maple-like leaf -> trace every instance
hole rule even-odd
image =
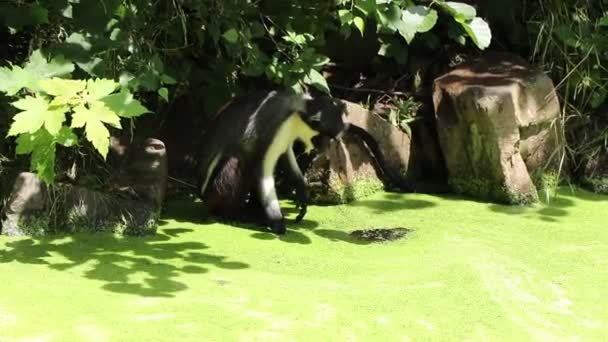
[[[132,94],[127,91],[123,89],[120,93],[109,95],[99,100],[106,104],[106,106],[120,117],[129,118],[137,117],[141,115],[150,111],[141,104],[138,100],[134,99]]]
[[[24,133],[33,133],[39,130],[43,125],[51,135],[57,134],[62,125],[65,120],[66,107],[50,107],[48,102],[45,98],[28,96],[11,104],[22,111],[16,114],[13,119],[14,120],[7,135],[14,136]]]
[[[44,92],[55,97],[51,103],[51,105],[61,105],[78,103],[80,93],[86,89],[86,82],[83,80],[75,80],[56,78],[57,77],[51,79],[39,81],[39,85]]]
[[[92,102],[96,100],[100,99],[109,95],[117,89],[119,85],[118,83],[112,80],[108,79],[98,79],[94,80],[90,79],[87,82],[87,91],[88,93],[87,98],[87,102]]]
[[[106,157],[109,146],[109,132],[104,123],[110,124],[112,127],[121,128],[120,122],[120,118],[102,102],[98,101],[90,103],[88,108],[83,105],[78,106],[74,108],[74,112],[72,116],[72,127],[85,127],[85,132],[87,138],[104,158]]]

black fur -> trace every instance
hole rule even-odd
[[[198,168],[200,177],[198,187],[201,197],[208,205],[211,212],[224,218],[262,221],[276,233],[281,234],[285,232],[285,224],[280,208],[268,204],[270,198],[262,198],[263,161],[282,123],[296,113],[313,129],[323,136],[334,137],[343,132],[349,126],[341,120],[345,108],[341,102],[326,96],[307,98],[293,93],[271,91],[273,92],[260,92],[236,98],[221,110],[210,124],[201,141]],[[308,197],[303,177],[289,167],[296,191],[296,202],[300,210],[297,220],[301,220],[307,212]],[[209,177],[205,184],[208,173]]]

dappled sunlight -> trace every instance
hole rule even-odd
[[[293,204],[287,203],[288,233],[280,237],[252,225],[225,224],[206,217],[199,203],[170,203],[157,236],[138,238],[120,238],[104,234],[12,239],[0,236],[0,277],[10,296],[0,296],[0,330],[19,339],[47,336],[49,340],[82,340],[87,333],[115,340],[115,331],[133,331],[133,338],[197,341],[203,336],[211,340],[240,339],[316,340],[390,340],[394,338],[436,340],[448,335],[456,340],[600,340],[606,333],[608,317],[601,299],[608,295],[608,232],[605,228],[602,200],[588,200],[569,195],[556,198],[550,203],[526,207],[502,206],[451,196],[379,193],[357,202],[338,206],[310,206],[305,221],[293,223]],[[408,232],[400,240],[375,242],[353,238],[353,231],[373,232],[380,229]],[[53,309],[53,320],[35,305],[37,301]]]
[[[232,261],[225,257],[201,252],[209,247],[200,242],[172,242],[170,239],[192,230],[180,228],[168,229],[169,234],[159,233],[153,237],[133,238],[120,238],[109,234],[77,235],[66,237],[52,237],[37,239],[29,238],[6,242],[0,250],[0,263],[17,262],[23,264],[44,265],[56,271],[72,271],[86,278],[101,281],[103,289],[114,292],[144,296],[171,296],[175,293],[187,289],[187,285],[177,280],[181,274],[204,274],[210,266],[232,270],[242,269],[248,267],[246,263]]]

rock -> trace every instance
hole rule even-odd
[[[409,136],[380,117],[371,113],[360,105],[344,101],[346,105],[348,121],[360,127],[373,137],[384,156],[387,170],[386,175],[379,169],[368,148],[359,137],[350,133],[345,133],[341,139],[330,142],[324,151],[315,157],[306,171],[305,175],[311,190],[311,198],[313,202],[322,203],[343,203],[364,197],[384,188],[382,180],[387,178],[392,179],[396,186],[403,190],[416,191],[424,191],[425,187],[421,180],[425,179],[424,169],[435,168],[429,165],[435,163],[436,156],[425,157],[425,148],[418,146],[418,153],[412,153],[415,149]],[[418,129],[418,141],[428,142],[428,138],[438,146],[435,138]],[[436,169],[444,169],[440,155],[441,163]],[[429,147],[427,151],[431,151],[433,147]]]
[[[16,236],[38,236],[61,232],[109,232],[130,235],[145,235],[155,233],[159,215],[159,210],[151,203],[145,203],[141,201],[122,198],[116,195],[104,193],[66,184],[58,184],[50,186],[44,185],[34,173],[21,173],[16,180],[13,192],[2,213],[1,228],[1,234]]]
[[[46,188],[40,179],[33,173],[24,172],[19,174],[15,180],[12,192],[8,200],[1,213],[1,234],[12,236],[29,235],[39,235],[41,229],[40,225],[34,224],[31,218],[38,216],[42,217],[42,213],[46,210],[46,196],[47,198]],[[30,218],[27,226],[34,227],[34,231],[24,232],[21,226],[25,218]]]
[[[440,144],[445,158],[451,186],[455,191],[481,199],[516,204],[535,202],[538,198],[537,188],[533,181],[544,167],[558,161],[561,157],[555,153],[559,140],[559,103],[552,81],[543,73],[533,68],[521,58],[508,54],[488,54],[458,67],[435,80],[433,100]]]
[[[324,151],[315,157],[310,166],[305,172],[305,177],[309,186],[312,202],[323,204],[335,204],[346,203],[370,195],[384,188],[383,184],[375,170],[373,162],[365,146],[358,138],[346,134],[339,140],[330,142]]]
[[[118,196],[69,185],[54,186],[54,191],[62,196],[58,206],[62,209],[56,216],[61,225],[58,230],[71,233],[80,232],[107,232],[133,236],[138,236],[155,234],[159,217],[159,208],[155,204],[143,201],[123,198]]]
[[[146,203],[150,203],[156,208],[161,208],[164,201],[167,187],[168,170],[167,155],[164,143],[157,139],[149,138],[142,141],[127,145],[114,139],[111,144],[112,157],[110,158],[114,164],[117,164],[113,184],[110,186],[115,190],[128,193],[133,197],[142,200]]]

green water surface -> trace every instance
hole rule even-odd
[[[158,235],[144,238],[120,238],[103,234],[49,237],[41,239],[0,237],[0,341],[333,341],[595,341],[608,340],[608,198],[566,188],[549,204],[531,208],[502,206],[443,196],[381,193],[347,206],[309,207],[309,213],[302,224],[291,224],[288,234],[283,239],[264,232],[218,224],[205,217],[199,203],[179,202],[170,204]],[[355,229],[406,227],[413,230],[405,239],[390,243],[372,244],[350,239],[349,232]]]

